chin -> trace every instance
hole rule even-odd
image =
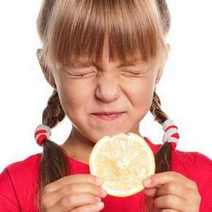
[[[112,136],[122,133],[127,133],[132,131],[130,130],[126,130],[121,129],[117,130],[110,130],[99,132],[94,133],[93,136],[92,136],[92,132],[90,135],[93,137],[92,141],[93,140],[95,141],[95,143],[103,137],[106,136]]]

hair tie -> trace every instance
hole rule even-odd
[[[37,128],[36,128],[34,136],[38,145],[42,146],[45,141],[51,136],[51,128],[46,125],[40,124],[40,126],[39,124]]]
[[[174,143],[172,144],[176,147],[177,144],[180,137],[178,132],[178,128],[174,123],[172,120],[168,119],[161,125],[163,126],[164,134],[163,139],[163,143],[167,142]]]

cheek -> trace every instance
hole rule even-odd
[[[131,84],[128,88],[128,97],[135,108],[139,109],[140,111],[143,107],[143,110],[149,110],[150,105],[151,106],[154,89],[154,84],[152,80],[144,79],[140,80],[137,80],[139,81],[135,83],[131,83]]]
[[[77,83],[73,81],[68,82],[64,82],[63,80],[63,82],[59,87],[59,93],[61,102],[65,112],[68,114],[71,112],[74,113],[72,112],[82,111],[86,104],[89,98],[89,95],[91,95],[91,87],[90,89],[87,85],[86,87],[86,83]]]

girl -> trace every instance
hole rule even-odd
[[[38,144],[43,146],[43,153],[33,155],[22,161],[8,165],[0,175],[0,211],[14,211],[35,212],[39,211],[52,212],[84,212],[88,211],[123,212],[157,211],[170,212],[212,212],[212,161],[202,154],[195,152],[183,152],[176,149],[176,145],[179,138],[177,128],[162,110],[159,97],[156,92],[156,87],[161,77],[168,55],[169,46],[165,41],[170,25],[170,16],[165,0],[56,0],[44,0],[38,19],[38,29],[43,45],[43,49],[38,50],[38,58],[46,79],[53,89],[53,93],[49,100],[42,117],[42,124],[37,127],[35,137]],[[101,187],[101,180],[89,174],[88,159],[94,145],[102,136],[131,132],[139,134],[139,124],[150,109],[156,121],[162,125],[165,132],[162,145],[155,145],[147,137],[145,140],[155,154],[156,168],[156,174],[144,182],[145,190],[129,197],[119,198],[108,195]],[[72,123],[72,129],[69,136],[61,146],[50,140],[51,128],[55,127],[58,122],[62,121],[66,114]]]

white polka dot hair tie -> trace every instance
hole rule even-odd
[[[45,141],[50,138],[51,134],[51,128],[46,125],[40,124],[40,126],[39,124],[37,128],[36,128],[34,136],[36,141],[38,145],[42,146]]]
[[[164,132],[163,141],[163,143],[168,142],[174,143],[176,146],[180,137],[178,132],[178,128],[174,123],[172,120],[169,119],[167,120],[162,124]]]

